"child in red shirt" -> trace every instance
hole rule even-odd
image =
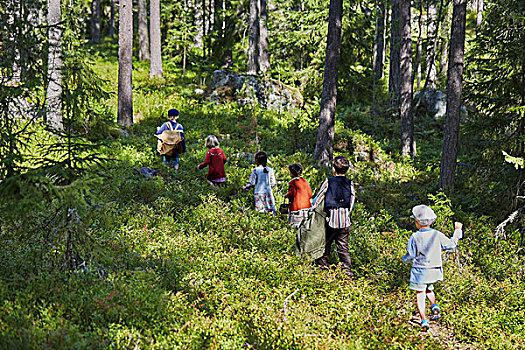
[[[206,154],[204,162],[198,165],[198,169],[202,169],[208,165],[209,165],[209,170],[207,176],[206,176],[208,183],[214,187],[218,186],[217,185],[225,183],[226,177],[224,166],[226,161],[226,157],[223,151],[219,146],[219,143],[217,137],[213,135],[209,135],[206,139],[205,144],[209,149]]]
[[[312,191],[308,182],[301,177],[302,171],[302,167],[300,163],[294,163],[289,166],[290,177],[293,179],[289,183],[289,188],[288,193],[284,196],[290,200],[289,209],[289,223],[295,228],[299,227],[302,220],[307,217],[309,207],[310,209],[311,204],[310,200],[312,196]]]

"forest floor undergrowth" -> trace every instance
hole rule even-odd
[[[357,187],[357,202],[352,215],[353,226],[349,244],[355,278],[348,283],[338,271],[322,272],[294,253],[295,234],[284,218],[257,213],[253,209],[253,194],[241,190],[254,166],[244,155],[265,149],[278,180],[275,192],[276,202],[283,203],[289,179],[288,164],[302,162],[305,177],[315,192],[330,171],[317,166],[310,155],[315,141],[317,120],[312,117],[299,123],[297,115],[209,103],[192,92],[196,85],[181,84],[175,77],[151,81],[146,78],[147,69],[138,63],[134,68],[136,115],[141,115],[127,136],[103,140],[100,153],[110,160],[105,168],[94,168],[84,180],[83,199],[65,196],[42,202],[29,221],[22,218],[20,208],[0,224],[0,238],[3,248],[0,252],[0,348],[231,349],[519,349],[525,342],[525,311],[521,306],[525,267],[513,241],[497,239],[492,233],[493,223],[461,210],[453,201],[435,192],[436,170],[418,166],[417,160],[402,160],[394,149],[396,141],[387,137],[374,137],[360,122],[368,118],[367,112],[341,112],[336,127],[336,155],[344,155],[354,163],[349,175]],[[444,313],[441,323],[433,323],[427,333],[420,332],[415,310],[415,295],[408,287],[409,267],[401,262],[409,236],[415,229],[409,217],[411,206],[423,203],[431,205],[438,215],[435,227],[450,235],[455,219],[465,223],[465,236],[456,252],[444,254],[444,281],[436,285],[437,300]],[[171,108],[180,109],[188,147],[177,174],[164,166],[156,151],[154,132]],[[228,185],[212,189],[196,166],[205,159],[204,139],[210,134],[216,135],[229,160],[226,167]],[[99,61],[100,74],[116,74],[116,62]],[[146,177],[136,173],[132,168],[151,167],[160,171],[160,176]],[[337,264],[337,251],[332,250],[332,263]]]

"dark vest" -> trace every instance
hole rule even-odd
[[[342,208],[349,208],[352,195],[351,180],[343,176],[336,176],[328,178],[328,188],[325,197],[325,212],[329,209]]]

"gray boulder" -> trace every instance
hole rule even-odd
[[[253,75],[241,74],[225,70],[216,70],[213,74],[211,81],[208,87],[207,97],[212,101],[219,103],[234,102],[241,106],[252,106],[259,105],[261,108],[282,111],[292,111],[301,107],[303,103],[302,95],[297,89],[290,87],[269,78],[263,78]]]
[[[142,167],[139,169],[138,169],[135,167],[131,168],[137,173],[143,176],[148,179],[152,178],[154,176],[159,174],[159,171],[155,169],[153,169],[149,167]]]
[[[419,91],[414,94],[414,105],[417,109],[415,111],[416,115],[423,115],[427,114],[433,118],[436,121],[440,122],[444,120],[446,115],[447,95],[446,93],[440,90],[434,89],[427,89]],[[468,112],[466,107],[463,104],[461,107],[461,114],[462,120],[468,116]]]

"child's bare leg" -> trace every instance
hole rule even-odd
[[[426,296],[430,302],[431,305],[435,304],[436,302],[435,294],[433,290],[428,290],[427,288],[426,292]]]
[[[417,304],[419,315],[420,313],[421,320],[427,319],[425,309],[426,311],[426,293],[422,291],[416,291],[417,295]]]

